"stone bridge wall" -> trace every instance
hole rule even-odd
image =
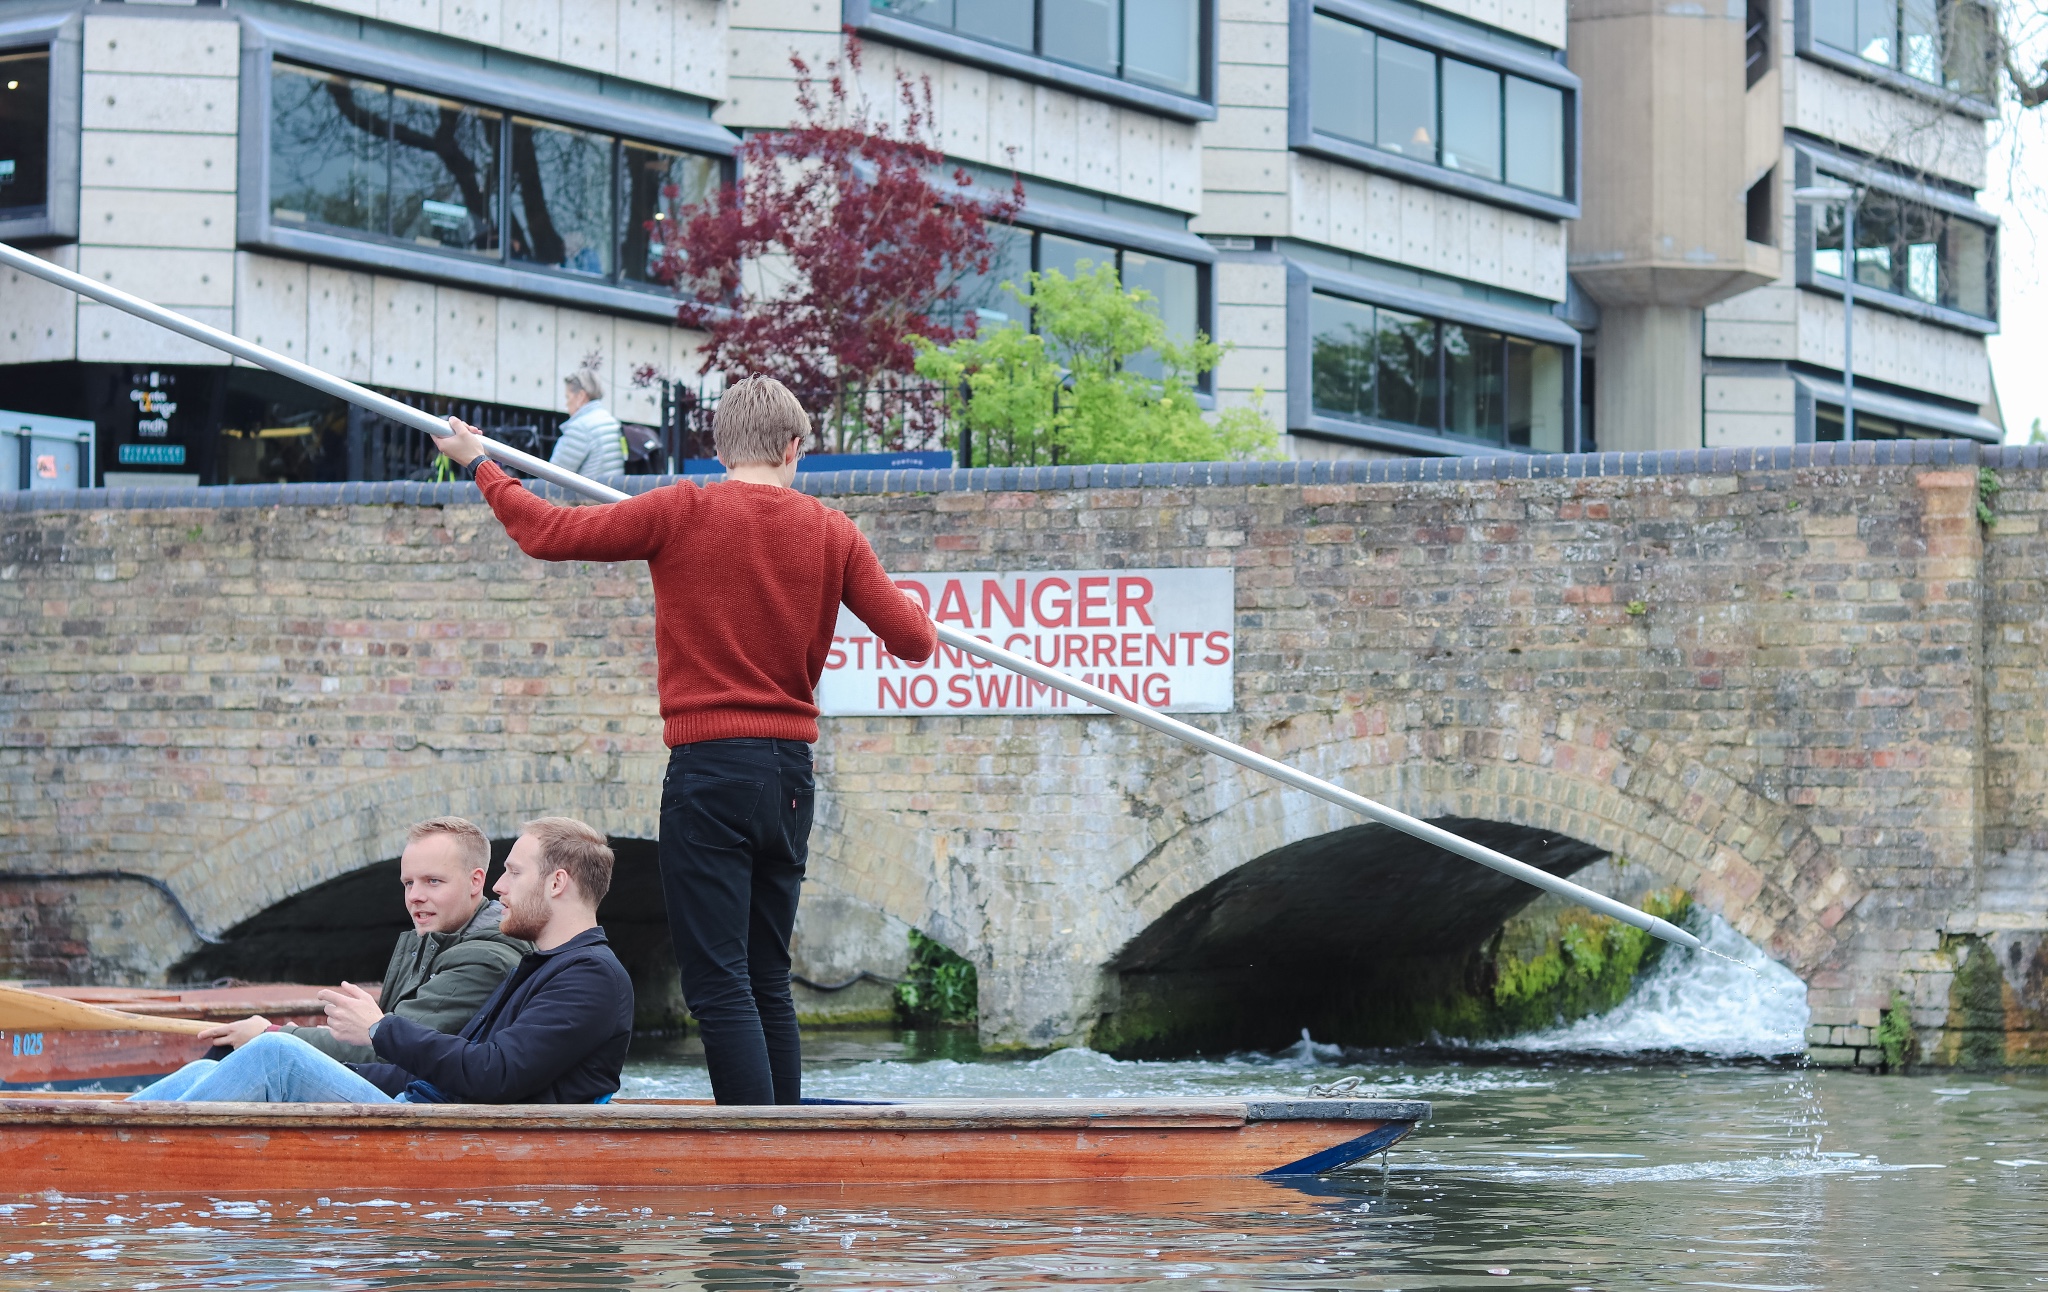
[[[1985,1060],[1996,1045],[2040,1049],[2048,894],[2048,547],[2040,450],[1870,445],[1637,456],[1087,469],[815,478],[809,486],[854,515],[894,571],[1224,565],[1237,571],[1237,710],[1202,723],[1419,815],[1498,820],[1568,833],[1686,887],[1809,982],[1816,1058],[1852,1061],[1896,989],[1909,993],[1928,1054]],[[191,491],[184,497],[15,495],[0,518],[0,872],[126,871],[158,878],[213,933],[315,883],[397,853],[408,820],[454,810],[507,834],[527,815],[571,812],[620,837],[652,837],[661,760],[645,567],[537,563],[518,554],[468,487],[346,485]],[[1350,824],[1340,812],[1105,716],[834,719],[825,723],[814,883],[829,896],[930,931],[982,965],[984,1035],[993,1043],[1045,1045],[1083,1040],[1104,1006],[1110,957],[1181,898],[1273,848]],[[7,964],[138,979],[161,973],[198,944],[162,892],[105,878],[65,897],[44,881],[0,885]],[[1979,524],[1979,465],[1998,468],[1997,524]]]

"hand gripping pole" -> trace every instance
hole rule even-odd
[[[1666,942],[1696,950],[1698,938],[1669,922],[1333,784],[1152,709],[1124,699],[945,624],[935,624],[940,641],[983,660],[1031,678],[1099,708],[1124,717],[1421,840],[1640,929]],[[0,263],[86,296],[370,410],[386,418],[434,435],[446,432],[446,423],[430,414],[1,243]],[[492,459],[595,500],[616,503],[629,495],[487,438],[482,443]]]

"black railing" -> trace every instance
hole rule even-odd
[[[347,443],[349,479],[373,481],[454,479],[460,474],[435,449],[430,438],[418,430],[351,406],[348,413]],[[455,416],[475,426],[489,436],[518,449],[545,458],[552,452],[567,415],[387,389],[379,392],[438,417]]]
[[[938,384],[906,382],[851,388],[805,403],[813,418],[813,437],[808,451],[823,453],[863,453],[933,451],[954,448],[948,388]],[[711,427],[722,392],[722,385],[657,379],[661,394],[661,421],[655,453],[668,473],[679,472],[683,461],[716,457]]]

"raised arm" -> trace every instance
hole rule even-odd
[[[848,520],[853,532],[842,583],[842,601],[880,638],[893,656],[917,663],[931,657],[937,645],[936,629],[920,605],[895,586],[881,566],[863,534]]]
[[[476,480],[490,506],[522,551],[536,559],[609,561],[646,560],[657,554],[672,520],[672,501],[655,492],[614,503],[560,506],[534,495],[493,463],[486,461],[477,468]]]

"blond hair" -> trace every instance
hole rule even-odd
[[[611,886],[614,856],[603,833],[580,821],[554,815],[522,823],[521,835],[535,838],[539,842],[544,875],[559,869],[567,872],[581,894],[594,908],[602,902]]]
[[[479,827],[466,819],[449,816],[424,820],[409,827],[407,833],[407,846],[434,835],[445,835],[455,840],[467,867],[471,869],[488,867],[490,860],[490,845],[488,839]]]
[[[810,437],[811,423],[800,402],[782,383],[768,376],[751,376],[728,386],[720,399],[713,421],[713,442],[718,457],[729,466],[761,464],[781,465],[792,438],[801,441]]]

